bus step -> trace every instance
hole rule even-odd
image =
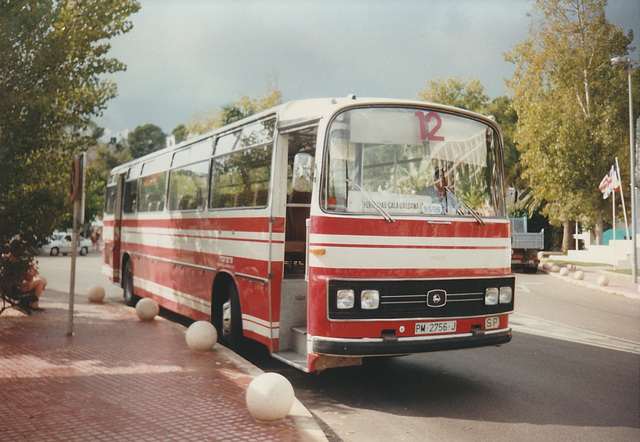
[[[292,327],[291,329],[293,333],[293,351],[298,354],[303,355],[306,359],[307,351],[307,327],[303,326],[298,326],[296,327]]]
[[[298,369],[308,372],[307,365],[307,354],[303,355],[296,353],[292,351],[282,351],[284,352],[273,353],[273,357],[281,361]]]

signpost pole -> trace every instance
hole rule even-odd
[[[74,207],[73,212],[73,229],[71,259],[70,280],[69,306],[68,311],[68,321],[67,336],[73,336],[73,332],[75,285],[76,261],[78,245],[78,226],[84,222],[85,186],[86,176],[85,169],[86,155],[84,152],[80,157],[75,156],[71,163],[70,180],[70,197],[73,202]]]

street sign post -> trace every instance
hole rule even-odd
[[[85,195],[86,169],[85,165],[86,155],[84,152],[81,156],[74,156],[71,164],[69,190],[70,198],[74,205],[73,212],[73,229],[71,259],[70,280],[69,306],[68,311],[68,324],[67,335],[72,337],[73,333],[74,300],[75,294],[75,283],[76,261],[78,245],[78,225],[84,223],[84,209]]]

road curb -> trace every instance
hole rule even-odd
[[[587,288],[613,295],[622,296],[631,299],[640,300],[640,293],[636,294],[620,289],[614,288],[607,286],[599,286],[599,285],[575,279],[569,276],[563,276],[558,273],[542,268],[540,270],[555,278],[572,284],[580,287]],[[612,277],[612,272],[600,271],[597,272],[607,276]],[[584,269],[574,265],[571,268],[584,271]],[[619,275],[614,273],[615,277],[619,277]]]

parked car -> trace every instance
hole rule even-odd
[[[50,239],[49,243],[40,248],[41,253],[48,254],[52,256],[56,256],[60,254],[65,255],[72,252],[72,234],[68,233],[54,233]],[[78,238],[78,246],[77,250],[79,254],[83,256],[86,255],[92,246],[91,240],[87,239],[80,235]]]

